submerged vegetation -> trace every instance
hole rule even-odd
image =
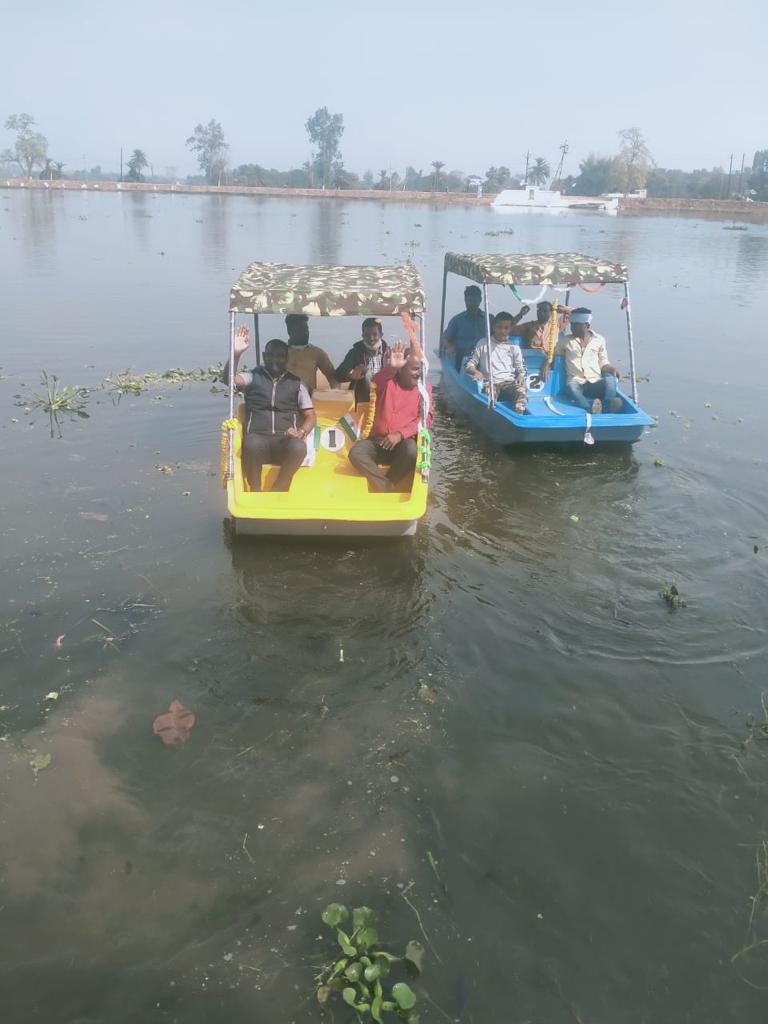
[[[334,993],[340,994],[342,999],[355,1013],[357,1021],[372,1021],[383,1024],[385,1014],[393,1013],[407,1024],[418,1024],[419,1017],[415,1009],[417,998],[410,986],[403,981],[395,982],[387,992],[383,983],[397,964],[404,966],[413,978],[421,973],[425,948],[414,939],[406,945],[403,956],[395,956],[381,948],[373,910],[365,906],[352,909],[352,931],[348,935],[341,926],[349,917],[349,912],[343,904],[331,903],[323,911],[321,916],[324,923],[336,932],[337,941],[343,956],[323,967],[316,977],[318,1003],[325,1008]]]
[[[130,368],[111,373],[103,382],[103,386],[108,390],[119,397],[126,394],[135,395],[139,394],[152,386],[160,386],[164,384],[175,384],[179,385],[190,382],[207,381],[216,382],[222,380],[223,368],[223,363],[210,364],[207,368],[197,368],[190,370],[175,368],[168,369],[164,373],[150,372],[138,374],[132,373]]]
[[[672,583],[666,583],[660,591],[660,595],[671,609],[677,609],[686,607],[686,601],[682,598],[676,585]]]
[[[761,921],[765,918],[768,907],[768,840],[762,840],[757,846],[755,854],[755,863],[757,883],[756,893],[751,898],[752,906],[748,922],[744,945],[732,958],[733,964],[760,948],[768,947],[768,938],[759,939]]]
[[[44,394],[33,393],[32,398],[21,403],[28,406],[42,408],[47,412],[53,414],[67,413],[82,414],[88,399],[89,391],[86,387],[62,385],[56,375],[49,376],[47,371],[42,371],[41,386],[44,390]]]

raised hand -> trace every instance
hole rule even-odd
[[[402,341],[399,340],[394,343],[390,349],[390,366],[396,369],[402,368],[406,362],[406,348]]]
[[[244,325],[240,325],[235,332],[234,349],[235,357],[238,358],[246,351],[249,344],[249,334],[248,327]]]

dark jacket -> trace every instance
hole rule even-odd
[[[336,379],[339,383],[350,381],[350,372],[363,363],[367,368],[372,358],[372,354],[365,346],[362,339],[354,344],[334,373]],[[368,402],[370,397],[370,383],[366,376],[355,382],[355,405]],[[386,342],[382,340],[381,352],[382,362],[379,369],[385,365],[389,350]]]
[[[276,380],[271,377],[263,367],[256,367],[252,372],[252,380],[243,390],[246,412],[246,432],[269,435],[284,434],[287,429],[297,426],[299,411],[298,399],[301,382],[299,378],[290,372],[286,372]]]

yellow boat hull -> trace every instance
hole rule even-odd
[[[352,391],[315,391],[313,399],[322,441],[317,447],[313,465],[300,468],[294,477],[289,492],[271,493],[269,489],[278,472],[278,467],[265,465],[262,477],[262,491],[249,491],[243,474],[241,456],[244,409],[241,404],[238,415],[238,427],[235,433],[233,478],[227,481],[227,505],[237,534],[275,535],[373,536],[406,536],[415,533],[418,521],[426,512],[428,486],[419,473],[415,473],[411,489],[403,492],[378,493],[370,490],[368,483],[349,463],[348,452],[353,442],[338,424],[342,416],[355,411]],[[361,418],[365,407],[357,407],[357,417]]]

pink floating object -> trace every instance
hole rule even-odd
[[[65,638],[65,634],[62,634],[56,638],[55,645],[55,649],[61,648],[63,639]]]

